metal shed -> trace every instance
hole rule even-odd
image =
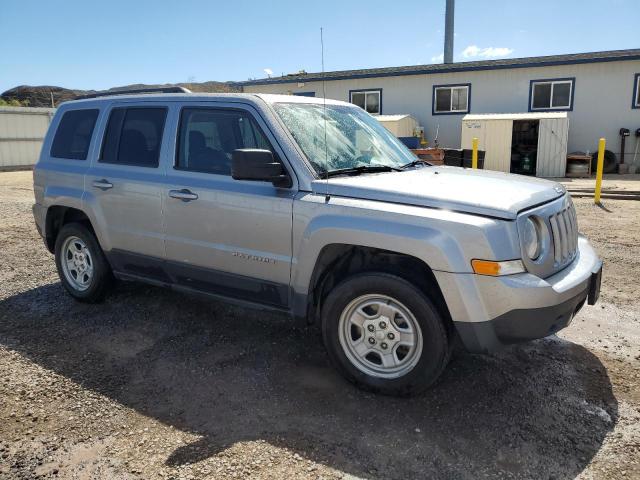
[[[0,170],[7,169],[13,169],[35,165],[40,154],[42,143],[55,109],[51,108],[17,107],[0,107]]]
[[[402,137],[411,137],[415,136],[415,131],[418,126],[417,120],[412,116],[408,114],[400,114],[396,115],[377,115],[375,118],[388,130],[395,136],[399,138]]]
[[[476,136],[479,140],[479,149],[486,151],[484,169],[515,173],[534,174],[539,177],[565,177],[568,135],[568,118],[566,112],[542,112],[540,113],[494,114],[469,114],[462,117],[461,148],[472,148],[472,139]],[[523,158],[529,159],[528,155],[533,157],[533,171],[523,171]],[[521,153],[519,149],[526,138],[529,142],[527,154]]]

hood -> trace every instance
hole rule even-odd
[[[465,169],[458,167],[439,167],[431,166],[399,172],[394,172],[335,177],[328,180],[328,191],[331,195],[445,209],[511,220],[515,219],[519,211],[553,200],[565,194],[565,188],[558,183],[537,178],[492,171]],[[311,182],[314,193],[325,194],[327,190],[326,180],[318,180]]]

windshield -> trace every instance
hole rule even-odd
[[[381,125],[376,119],[359,108],[340,105],[331,105],[292,103],[276,103],[274,108],[320,177],[328,172],[359,167],[393,167],[398,168],[416,160],[415,156],[398,140]],[[326,120],[326,138],[325,135],[325,118]],[[325,152],[325,137],[327,146]]]

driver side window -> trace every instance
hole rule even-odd
[[[176,164],[177,169],[231,176],[231,161],[233,149],[256,148],[274,151],[266,138],[256,123],[250,115],[242,111],[207,108],[183,108],[181,115]]]

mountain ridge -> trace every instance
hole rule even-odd
[[[111,92],[115,93],[123,90],[177,86],[184,87],[194,92],[209,93],[232,93],[241,91],[240,86],[234,82],[228,82],[208,81],[206,82],[191,82],[171,84],[134,84],[123,86],[114,87],[106,90],[92,90],[72,89],[56,86],[43,85],[39,86],[22,85],[14,87],[0,94],[0,98],[6,101],[16,100],[24,106],[37,107],[57,107],[61,102],[72,100],[82,96],[99,92]]]

